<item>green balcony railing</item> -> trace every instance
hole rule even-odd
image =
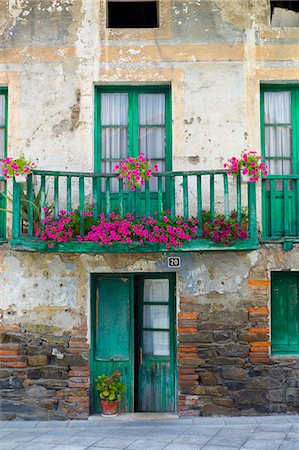
[[[6,184],[3,177],[0,176],[0,242],[6,240],[6,190]]]
[[[263,228],[262,239],[272,241],[299,241],[299,175],[285,175],[281,176],[271,175],[262,180],[262,194]]]
[[[155,214],[160,218],[165,210],[170,210],[171,218],[181,214],[186,219],[194,215],[199,219],[198,238],[184,244],[179,251],[192,250],[252,249],[258,246],[256,219],[256,188],[254,183],[241,184],[240,178],[228,177],[227,172],[222,170],[183,172],[167,172],[155,174],[154,179],[146,182],[141,191],[130,192],[114,174],[62,172],[35,170],[24,185],[14,182],[13,187],[13,224],[11,246],[14,250],[90,252],[170,251],[159,244],[147,243],[137,248],[137,244],[116,244],[109,248],[101,247],[96,243],[72,241],[58,244],[52,249],[48,249],[47,244],[35,236],[36,221],[43,227],[44,209],[50,205],[56,218],[62,208],[68,211],[77,210],[80,215],[80,234],[84,235],[84,213],[88,205],[93,205],[92,211],[95,220],[101,212],[108,216],[112,211],[122,215],[128,213],[147,216]],[[221,214],[227,219],[234,210],[240,225],[246,208],[249,239],[235,242],[232,246],[228,247],[203,239],[203,210],[209,210],[210,220]]]

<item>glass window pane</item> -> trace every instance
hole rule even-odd
[[[165,125],[165,94],[139,94],[139,124],[144,125]]]
[[[112,94],[108,93],[106,94],[101,94],[101,121],[102,125],[128,125],[128,94],[118,93]]]
[[[169,332],[157,331],[143,331],[143,350],[144,354],[148,355],[161,356],[169,356],[170,352]]]
[[[127,128],[102,128],[102,158],[116,158],[120,161],[126,158],[128,154],[128,133]]]
[[[291,160],[288,160],[276,159],[274,160],[268,160],[266,161],[269,166],[269,174],[272,175],[288,175],[292,174],[292,164]]]
[[[0,129],[0,158],[1,160],[4,156],[5,146],[5,129]]]
[[[5,97],[4,95],[0,95],[0,125],[5,125]]]
[[[139,128],[139,152],[143,152],[147,158],[165,158],[165,128],[159,128],[148,127],[144,128]]]
[[[143,328],[154,328],[169,329],[169,307],[165,305],[144,305],[143,310]]]
[[[264,99],[264,117],[265,123],[271,123],[275,124],[284,123],[291,123],[291,92],[286,91],[282,92],[265,92]]]
[[[168,302],[169,300],[169,280],[167,279],[147,279],[145,280],[144,281],[144,290],[143,301],[146,302]]]
[[[292,131],[290,126],[282,127],[276,127],[266,126],[265,129],[265,148],[266,156],[279,157],[283,156],[284,157],[291,157],[292,141]]]

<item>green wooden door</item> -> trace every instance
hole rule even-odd
[[[120,370],[123,374],[123,380],[128,388],[120,406],[120,412],[146,411],[165,412],[176,411],[175,379],[174,284],[173,274],[143,275],[116,274],[112,275],[92,276],[92,295],[91,318],[92,327],[91,350],[91,375],[92,403],[91,408],[93,413],[102,412],[98,394],[95,388],[95,378],[103,373],[109,375],[115,370]]]
[[[299,182],[298,177],[299,171],[299,85],[264,85],[261,90],[261,141],[263,156],[269,167],[269,178],[263,185],[263,238],[273,238],[298,236],[299,228],[298,210],[299,198]]]
[[[121,412],[132,411],[133,405],[134,365],[133,328],[133,305],[131,300],[132,292],[132,277],[128,276],[102,276],[97,278],[93,284],[93,290],[92,325],[91,372],[93,387],[92,408],[95,413],[101,411],[98,394],[95,388],[94,380],[99,375],[104,374],[109,375],[115,370],[120,370],[123,374],[122,380],[126,383],[128,388],[119,408]]]
[[[170,412],[175,411],[175,360],[174,355],[175,351],[174,334],[174,286],[172,276],[153,276],[137,277],[136,286],[138,294],[137,311],[138,318],[137,321],[138,326],[136,336],[136,387],[137,397],[135,401],[135,407],[137,411],[144,412]]]
[[[172,171],[171,138],[171,111],[170,90],[169,86],[98,86],[96,90],[95,121],[95,172],[112,173],[115,165],[129,156],[136,157],[143,151],[146,158],[152,160],[153,164],[158,164],[159,172]],[[112,179],[108,182],[102,182],[98,187],[99,210],[106,213],[108,208],[106,202],[109,188],[109,210],[119,212],[119,184],[117,179]],[[145,195],[144,188],[140,188],[137,207],[136,204],[136,194],[124,187],[123,203],[125,212],[145,214]],[[158,179],[150,180],[150,214],[158,210]],[[164,192],[164,202],[166,210],[165,180],[160,187]]]
[[[294,272],[272,272],[272,318],[271,329],[272,333],[271,340],[273,354],[299,354],[299,274]]]
[[[0,87],[0,160],[7,156],[7,124],[8,108],[8,104],[7,100],[8,94],[7,88]],[[6,239],[6,213],[5,211],[7,206],[6,197],[7,192],[6,188],[6,184],[1,176],[1,170],[0,172],[0,241]]]

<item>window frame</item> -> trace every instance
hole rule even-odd
[[[4,136],[4,158],[7,157],[8,132],[8,87],[4,86],[0,86],[0,95],[5,95],[5,116],[4,125],[0,125],[0,129],[5,129]],[[6,230],[6,218],[7,214],[6,211],[0,211],[0,243],[7,241]],[[7,189],[6,182],[4,182],[4,178],[0,174],[0,183],[4,183],[4,190],[3,192],[5,196],[7,193]],[[0,206],[6,209],[6,197],[0,201]]]
[[[165,171],[172,171],[172,140],[171,129],[172,117],[171,113],[172,108],[171,103],[171,87],[168,83],[164,85],[137,86],[127,85],[107,85],[96,86],[95,91],[95,106],[94,129],[94,171],[97,173],[101,173],[102,160],[102,138],[101,134],[102,130],[101,117],[101,100],[100,98],[102,93],[127,93],[129,97],[128,106],[128,156],[137,156],[135,151],[138,147],[138,130],[139,126],[138,119],[138,109],[136,109],[136,105],[138,102],[138,95],[144,93],[165,93]]]
[[[260,91],[261,96],[260,103],[260,112],[261,134],[261,147],[263,159],[266,161],[267,159],[265,152],[265,131],[264,108],[264,96],[265,92],[274,92],[291,91],[291,113],[292,135],[291,159],[292,163],[292,175],[299,175],[299,84],[295,83],[281,84],[274,83],[276,84],[262,84]],[[278,174],[277,177],[281,177]]]
[[[139,30],[146,29],[158,29],[160,25],[159,22],[159,1],[157,0],[127,0],[123,0],[123,2],[115,0],[107,0],[106,11],[107,9],[106,22],[106,28],[109,29],[128,29],[132,30],[135,29]],[[109,14],[110,13],[109,8],[109,3],[113,3],[111,2],[118,3],[122,3],[126,2],[133,3],[142,2],[144,3],[155,2],[156,12],[157,25],[155,26],[126,26],[128,27],[122,26],[123,27],[117,26],[109,26],[110,19]]]

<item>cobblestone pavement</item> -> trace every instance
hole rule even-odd
[[[293,416],[234,417],[228,418],[194,418],[171,420],[120,420],[116,418],[82,421],[23,421],[6,421],[0,422],[0,450],[83,450],[87,449],[108,450],[197,450],[233,450],[237,449],[272,450],[299,450],[299,415]]]

